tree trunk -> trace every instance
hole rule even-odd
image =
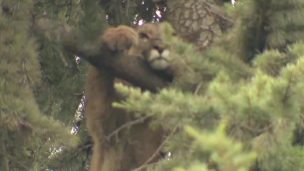
[[[227,16],[222,8],[213,0],[168,0],[168,16],[167,20],[172,24],[174,28],[177,32],[183,39],[195,44],[199,50],[203,50],[209,47],[215,39],[222,35],[222,33],[231,27],[233,23],[232,19]]]

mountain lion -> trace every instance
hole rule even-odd
[[[162,141],[164,134],[161,129],[150,130],[147,125],[146,121],[140,124],[134,125],[131,129],[137,130],[136,134],[130,134],[128,142],[122,142],[118,140],[109,140],[105,137],[131,119],[128,114],[120,114],[125,112],[111,107],[113,101],[119,100],[117,93],[114,88],[114,83],[115,79],[107,69],[97,69],[90,65],[87,82],[85,93],[87,101],[85,109],[86,123],[94,144],[93,149],[93,155],[91,160],[90,171],[128,171],[143,164],[158,148]],[[170,64],[171,60],[169,47],[163,39],[164,33],[164,28],[163,24],[151,24],[147,23],[135,29],[127,26],[120,26],[107,29],[102,36],[102,41],[105,47],[114,52],[118,52],[140,58],[146,64],[157,74],[161,73],[170,74]]]

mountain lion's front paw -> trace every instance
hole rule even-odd
[[[137,44],[138,42],[138,35],[136,31],[132,28],[127,26],[117,26],[119,27],[110,28],[106,30],[102,37],[102,39],[106,46],[112,51],[120,51],[127,50],[132,46]]]

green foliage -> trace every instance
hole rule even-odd
[[[249,170],[250,167],[255,158],[255,153],[251,152],[243,152],[242,144],[235,142],[228,138],[225,132],[225,125],[223,121],[219,126],[215,132],[208,133],[199,131],[189,126],[185,127],[186,131],[189,135],[195,139],[192,146],[193,153],[197,153],[196,156],[203,155],[207,152],[209,153],[211,161],[217,163],[216,167],[220,170],[231,171],[244,171]],[[212,163],[200,163],[196,161],[189,161],[185,164],[191,167],[186,169],[176,168],[172,170],[177,171],[184,171],[188,170],[193,171],[200,171],[200,165],[207,171],[207,165]]]
[[[217,73],[224,70],[232,77],[237,78],[241,77],[245,78],[251,76],[253,71],[249,66],[236,57],[231,53],[227,52],[224,48],[218,47],[214,47],[203,54],[197,51],[195,47],[191,44],[187,43],[183,41],[178,37],[174,36],[174,31],[172,27],[168,24],[164,24],[165,35],[164,36],[164,40],[168,41],[166,43],[171,45],[174,50],[170,53],[173,59],[173,65],[177,64],[182,66],[178,71],[177,78],[174,79],[175,84],[175,88],[196,92],[204,92],[207,85],[210,80],[212,80]]]
[[[122,108],[135,113],[137,117],[148,116],[153,119],[151,127],[162,127],[169,133],[162,150],[172,154],[163,160],[150,165],[149,170],[200,171],[204,170],[247,171],[299,171],[304,170],[303,156],[304,131],[304,100],[304,57],[303,30],[304,2],[300,0],[241,0],[235,7],[228,9],[233,12],[237,21],[234,27],[226,38],[203,53],[197,52],[195,47],[172,35],[174,31],[169,24],[165,24],[165,39],[172,47],[173,64],[180,65],[179,72],[172,85],[156,94],[117,84],[116,89],[127,97],[126,101],[112,104],[116,107]],[[81,100],[86,66],[82,61],[77,65],[74,55],[63,51],[57,35],[46,31],[43,36],[34,33],[32,27],[33,18],[46,17],[58,23],[68,23],[78,28],[82,32],[79,36],[83,43],[98,41],[100,32],[106,28],[108,24],[137,24],[139,20],[152,21],[162,20],[155,16],[155,9],[165,12],[160,3],[156,5],[150,1],[124,1],[94,0],[82,1],[74,0],[36,1],[0,0],[0,119],[0,171],[14,170],[87,170],[91,144],[81,117],[83,111],[76,111]],[[80,141],[68,131],[73,127],[78,130],[77,134]],[[76,145],[78,148],[69,148]]]
[[[256,54],[265,50],[266,49],[277,48],[281,50],[285,49],[286,45],[303,40],[303,29],[304,23],[303,19],[304,11],[304,2],[301,0],[295,0],[291,1],[285,0],[272,0],[268,1],[258,0],[242,0],[237,5],[236,16],[239,16],[234,29],[231,33],[229,40],[229,48],[234,51],[239,57],[245,61],[250,61]]]
[[[116,107],[122,108],[140,115],[147,115],[154,118],[152,126],[160,126],[174,134],[165,140],[166,145],[164,149],[173,154],[168,159],[152,164],[151,170],[173,170],[177,171],[188,170],[243,170],[276,171],[304,170],[302,158],[304,154],[304,149],[298,144],[303,144],[303,134],[293,134],[299,130],[303,130],[303,86],[304,44],[298,39],[291,39],[294,33],[289,30],[288,23],[299,24],[298,31],[302,31],[301,22],[287,20],[286,26],[279,27],[286,37],[275,43],[271,41],[277,30],[267,30],[266,39],[261,42],[255,40],[258,27],[267,28],[273,22],[257,24],[258,19],[267,12],[267,18],[283,10],[294,9],[303,15],[302,6],[298,7],[294,1],[266,2],[256,0],[244,2],[240,7],[243,11],[241,18],[242,24],[242,32],[234,32],[233,42],[241,39],[246,43],[236,47],[241,49],[227,49],[219,44],[202,54],[195,52],[194,47],[174,37],[169,36],[172,31],[169,26],[166,40],[176,49],[173,53],[174,60],[183,62],[186,66],[174,81],[173,87],[161,90],[155,94],[117,84],[116,89],[128,97],[126,101],[112,104]],[[253,59],[252,64],[247,64],[240,60],[239,50],[246,52],[240,55],[246,59]],[[221,123],[226,122],[227,128],[224,132]],[[192,126],[184,131],[186,125]],[[239,161],[241,165],[233,165]],[[249,20],[250,15],[255,16]],[[218,131],[212,132],[217,127]],[[241,27],[236,25],[237,30]],[[227,152],[227,156],[222,154]],[[288,44],[294,42],[299,43]]]
[[[292,144],[293,140],[293,133],[296,127],[301,122],[303,107],[303,71],[304,60],[303,56],[296,56],[297,60],[286,65],[282,65],[280,73],[275,77],[263,72],[258,68],[253,76],[248,79],[240,77],[238,81],[229,76],[225,71],[218,72],[217,76],[209,83],[207,91],[202,95],[197,95],[185,92],[181,92],[176,89],[166,89],[162,90],[157,94],[152,94],[148,92],[141,92],[139,89],[127,88],[121,85],[115,86],[119,91],[128,96],[128,100],[120,104],[115,103],[114,106],[155,117],[154,126],[159,124],[164,128],[171,130],[175,127],[182,128],[186,125],[191,125],[202,131],[207,130],[216,126],[220,120],[227,120],[228,135],[244,143],[246,147],[257,152],[258,167],[262,170],[287,170],[292,167],[294,171],[303,169],[303,162],[298,161],[304,153],[301,148]],[[194,161],[194,164],[189,166],[195,168],[198,157],[194,157],[191,154],[196,151],[196,146],[188,146],[192,140],[187,137],[183,131],[178,131],[175,136],[177,137],[168,140],[166,149],[174,154],[172,161],[164,162],[163,170],[171,170],[173,166],[182,161],[179,155],[192,157],[187,163]],[[207,164],[209,160],[215,161],[219,168],[223,167],[226,168],[224,164],[214,159],[208,153],[203,156],[202,162]],[[209,135],[210,137],[204,139],[204,143],[212,140],[220,142],[225,142],[215,133]],[[272,53],[267,51],[258,57],[263,57],[269,54],[269,58],[276,59],[278,53]],[[288,49],[293,49],[289,53],[293,53],[295,47],[300,47],[303,45],[298,44]],[[215,147],[208,149],[213,153],[217,151]],[[206,149],[208,144],[201,144],[201,148]],[[277,66],[275,63],[273,67],[270,63],[270,68]],[[229,144],[231,148],[235,145]],[[236,153],[233,157],[237,157]]]
[[[4,171],[13,170],[37,170],[46,169],[46,161],[49,154],[48,152],[51,147],[58,147],[64,145],[68,148],[73,146],[77,143],[77,138],[69,133],[68,129],[60,122],[52,118],[42,114],[35,98],[34,91],[41,83],[41,72],[38,59],[37,46],[35,40],[30,34],[31,18],[30,10],[32,9],[32,1],[28,0],[21,3],[18,1],[0,1],[7,9],[7,13],[0,12],[0,31],[1,35],[0,42],[0,54],[1,58],[0,67],[0,72],[2,76],[0,87],[0,115],[1,139],[0,137],[1,146],[0,155],[1,161],[0,165]]]
[[[152,2],[144,6],[150,9],[149,15],[144,16],[146,10],[138,11],[141,6],[141,2],[130,1],[121,3],[121,1],[98,1],[94,0],[82,1],[76,0],[34,1],[0,0],[0,55],[2,59],[0,65],[0,70],[2,76],[0,88],[0,123],[1,131],[0,170],[43,170],[47,169],[60,170],[83,170],[87,169],[92,144],[87,134],[83,119],[83,102],[77,113],[76,110],[83,96],[83,88],[86,67],[85,63],[72,54],[65,52],[62,48],[57,26],[63,23],[67,23],[80,30],[77,38],[85,44],[85,48],[92,48],[95,42],[99,41],[101,32],[110,24],[132,23],[143,18],[151,20],[156,7]],[[46,28],[51,27],[53,30],[46,30],[43,34],[35,32],[32,26],[41,18],[48,18],[54,25],[47,23],[41,23]],[[69,148],[76,145],[77,138],[69,132],[73,128],[80,139],[77,148]],[[86,42],[94,42],[90,44]]]
[[[42,78],[42,83],[34,90],[41,112],[50,116],[57,120],[65,123],[65,129],[69,129],[69,135],[73,129],[79,140],[76,148],[71,148],[67,145],[53,146],[47,150],[48,159],[45,163],[48,169],[57,170],[84,170],[87,166],[89,150],[88,139],[87,133],[83,121],[79,121],[79,117],[83,119],[83,111],[76,111],[80,103],[83,96],[83,88],[85,80],[85,74],[87,66],[85,62],[72,54],[65,52],[61,45],[60,38],[56,33],[59,31],[56,27],[62,23],[67,23],[80,29],[84,34],[79,35],[80,40],[87,41],[92,40],[94,41],[100,37],[96,37],[100,32],[103,27],[103,23],[99,23],[96,21],[102,17],[94,10],[99,10],[98,6],[96,1],[89,1],[68,0],[64,1],[40,1],[35,4],[34,8],[37,19],[42,18],[49,18],[55,25],[49,26],[46,22],[46,27],[51,27],[55,30],[48,30],[42,34],[35,34],[39,47],[38,51],[40,56],[39,60],[41,68]],[[70,143],[70,139],[64,142]],[[62,131],[62,129],[58,129],[55,131]],[[86,9],[90,11],[85,13]]]

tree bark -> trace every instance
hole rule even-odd
[[[215,39],[221,36],[223,32],[230,28],[233,24],[232,20],[224,11],[221,6],[217,5],[218,3],[214,0],[168,0],[167,4],[168,8],[167,20],[172,24],[174,28],[181,37],[187,41],[193,43],[197,46],[199,50],[203,50],[209,47],[213,43]]]

